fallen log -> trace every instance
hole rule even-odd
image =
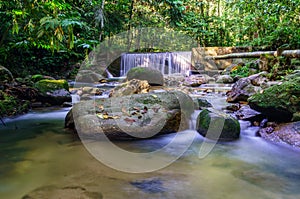
[[[206,56],[205,59],[210,60],[230,59],[237,58],[258,58],[262,55],[271,55],[276,57],[277,55],[277,51],[258,51],[254,52],[238,53],[227,54],[225,55],[211,56]],[[281,56],[292,58],[300,58],[300,50],[284,50],[281,54]]]

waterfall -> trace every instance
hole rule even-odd
[[[72,104],[78,103],[80,100],[80,96],[76,94],[71,94],[72,102]]]
[[[176,73],[186,74],[187,71],[191,69],[191,53],[192,52],[189,51],[185,52],[175,52],[153,53],[123,53],[121,56],[121,67],[120,76],[125,76],[130,69],[136,67],[152,67],[162,72],[160,73],[167,75],[171,74]]]

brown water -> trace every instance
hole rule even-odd
[[[67,110],[52,110],[44,112],[35,112],[10,120],[6,120],[7,127],[0,126],[0,198],[7,199],[18,199],[37,188],[52,185],[59,187],[75,187],[79,186],[93,192],[101,192],[104,198],[112,199],[129,198],[137,199],[162,198],[239,199],[257,198],[262,199],[293,199],[300,198],[300,152],[290,147],[274,145],[254,136],[256,128],[249,128],[247,123],[243,122],[241,139],[235,142],[217,144],[213,151],[204,159],[198,159],[199,148],[203,140],[201,136],[197,136],[194,142],[187,152],[179,159],[168,167],[154,172],[141,174],[132,174],[116,171],[102,164],[90,155],[80,141],[74,140],[73,136],[63,129],[64,118]],[[169,135],[148,140],[115,143],[124,148],[139,151],[155,149],[169,142],[174,135]],[[177,148],[173,148],[167,153],[176,153]]]

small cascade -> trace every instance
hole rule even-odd
[[[76,103],[80,102],[80,96],[77,94],[72,94],[71,96],[72,100],[72,104],[76,104]]]
[[[120,76],[125,76],[130,69],[136,67],[152,67],[162,72],[160,73],[167,75],[171,74],[176,73],[186,74],[191,68],[191,57],[192,53],[190,51],[186,52],[175,52],[153,53],[123,53],[121,56],[121,67]]]

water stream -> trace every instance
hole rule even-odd
[[[161,71],[162,74],[170,74],[177,73],[186,74],[191,68],[191,59],[192,53],[190,52],[166,52],[162,53],[126,53],[122,54],[121,59],[121,69],[120,74],[121,76],[125,76],[130,69],[136,67],[151,67]]]
[[[242,130],[241,138],[237,141],[217,144],[211,153],[204,159],[198,159],[199,149],[204,139],[198,134],[191,146],[182,157],[168,167],[151,173],[137,174],[129,174],[110,169],[99,162],[89,154],[82,144],[63,128],[64,124],[64,119],[68,109],[52,109],[50,110],[37,110],[25,115],[12,119],[5,119],[7,126],[0,126],[0,153],[0,198],[11,199],[18,199],[35,189],[40,187],[52,185],[60,187],[83,187],[90,191],[101,192],[104,198],[112,199],[129,198],[137,199],[160,198],[181,198],[222,199],[250,199],[254,198],[265,199],[293,199],[300,198],[300,151],[289,147],[273,144],[255,136],[256,128],[250,127],[248,122],[241,122]],[[124,149],[142,152],[159,148],[171,141],[175,134],[171,134],[147,140],[115,142]],[[177,148],[171,148],[167,153],[176,153]],[[184,138],[181,142],[185,142]]]

